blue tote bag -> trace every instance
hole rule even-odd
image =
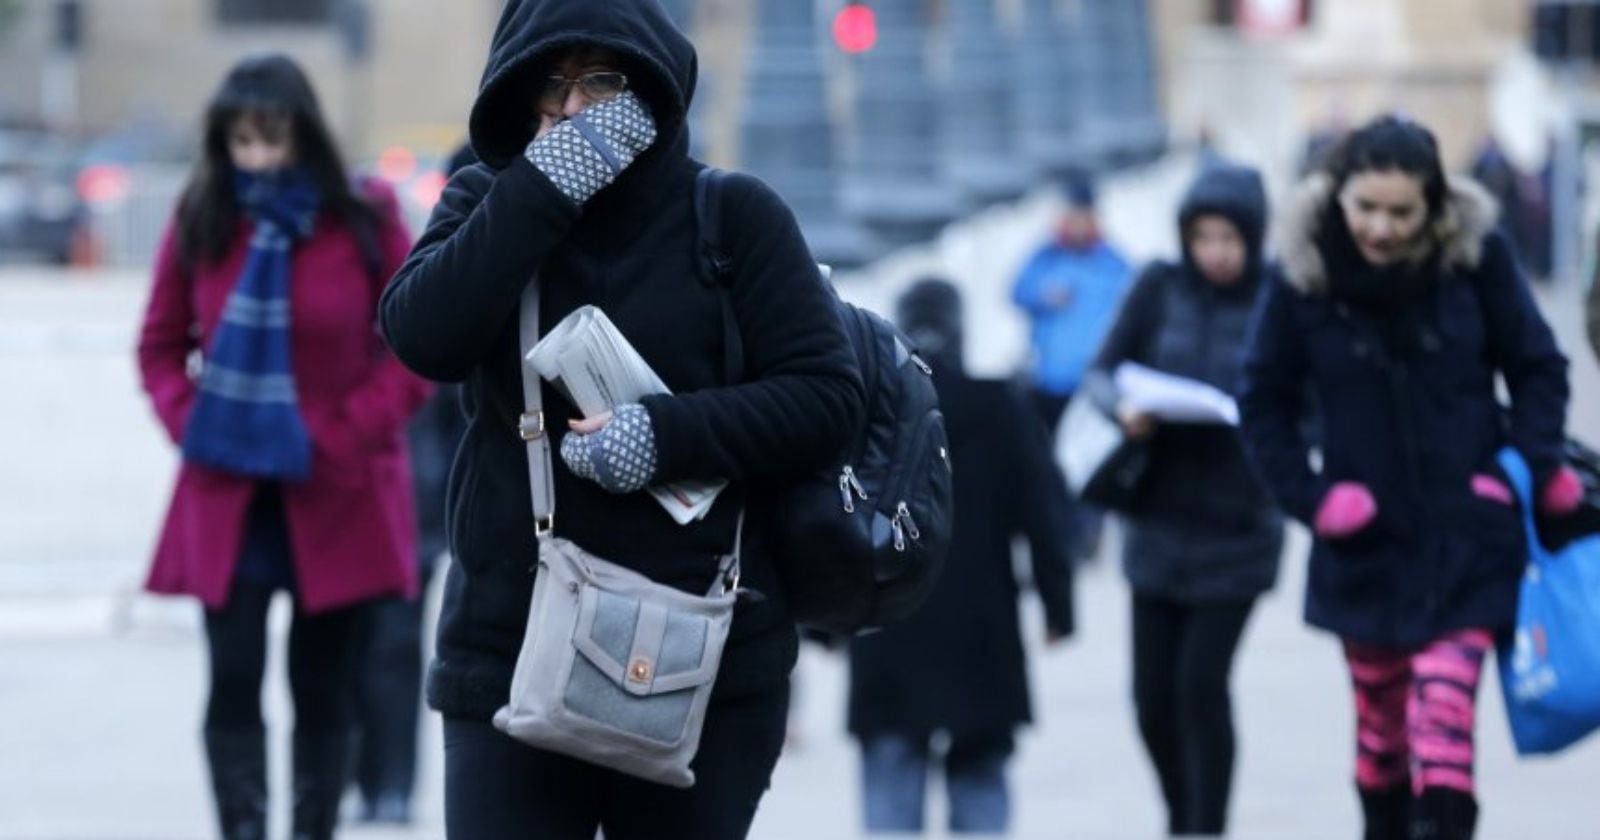
[[[1600,533],[1574,540],[1552,555],[1541,543],[1534,522],[1531,473],[1519,453],[1506,448],[1498,459],[1518,495],[1530,559],[1521,584],[1514,636],[1501,642],[1497,657],[1504,699],[1517,752],[1521,755],[1556,753],[1600,727]]]

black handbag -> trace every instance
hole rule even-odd
[[[1150,453],[1148,441],[1137,441],[1129,438],[1116,418],[1103,408],[1086,389],[1074,396],[1057,431],[1056,450],[1074,497],[1108,510],[1128,512],[1133,509],[1144,477],[1148,472]]]

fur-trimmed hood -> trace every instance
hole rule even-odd
[[[1334,200],[1332,179],[1323,172],[1304,180],[1287,203],[1277,231],[1278,253],[1289,284],[1305,294],[1325,295],[1329,288],[1325,259],[1318,246],[1319,228],[1327,203]],[[1434,244],[1425,253],[1442,252],[1442,267],[1447,271],[1476,268],[1482,260],[1485,237],[1496,227],[1499,205],[1486,189],[1467,177],[1450,177],[1445,212],[1432,225],[1428,235]]]

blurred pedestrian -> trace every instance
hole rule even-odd
[[[1286,282],[1273,284],[1264,301],[1248,358],[1242,409],[1244,432],[1261,469],[1285,509],[1315,531],[1305,608],[1307,621],[1340,637],[1351,673],[1357,722],[1356,778],[1369,838],[1470,838],[1477,816],[1473,769],[1477,685],[1494,636],[1512,627],[1526,555],[1518,512],[1495,458],[1502,446],[1515,446],[1533,468],[1543,514],[1570,513],[1581,499],[1582,486],[1563,462],[1563,428],[1568,400],[1567,365],[1496,225],[1493,202],[1476,183],[1445,176],[1433,133],[1409,120],[1385,116],[1353,132],[1319,173],[1302,184],[1281,225]],[[1322,417],[1317,462],[1302,431],[1310,396]],[[1503,376],[1512,400],[1508,411],[1496,400],[1496,374]]]
[[[697,78],[695,49],[654,0],[513,0],[503,10],[469,128],[478,162],[452,178],[424,236],[382,301],[384,331],[405,363],[426,377],[464,384],[468,426],[449,491],[451,549],[435,660],[429,670],[428,700],[444,717],[446,830],[451,838],[592,837],[599,826],[611,840],[671,836],[720,840],[745,837],[778,759],[798,638],[762,539],[762,511],[753,507],[742,559],[741,592],[693,761],[694,787],[670,787],[516,740],[491,722],[508,697],[527,626],[540,540],[532,510],[527,441],[518,433],[524,398],[519,333],[520,300],[534,277],[542,335],[582,305],[598,306],[671,390],[585,420],[557,387],[540,386],[550,445],[561,452],[549,476],[559,512],[548,524],[555,537],[664,584],[702,595],[719,575],[718,557],[733,549],[750,482],[814,470],[842,446],[864,410],[859,372],[831,300],[790,211],[769,188],[749,176],[730,175],[721,194],[732,278],[720,289],[702,282],[693,195],[700,164],[689,157],[685,115]],[[733,481],[705,518],[680,526],[642,489],[662,483],[719,477]],[[549,688],[603,706],[630,695],[611,676]],[[724,342],[735,327],[744,345],[742,375],[730,371]]]
[[[224,838],[264,838],[267,808],[266,746],[261,699],[270,601],[282,589],[295,604],[287,660],[296,720],[293,743],[293,836],[299,840],[331,837],[352,751],[353,695],[363,603],[414,589],[414,516],[403,426],[429,389],[388,354],[373,328],[378,296],[410,245],[392,192],[374,181],[351,185],[306,77],[290,58],[269,55],[245,59],[231,70],[207,108],[200,158],[160,248],[138,348],[142,380],[160,421],[183,455],[180,472],[147,585],[153,592],[197,596],[203,603],[211,669],[203,735]]]
[[[1062,191],[1067,206],[1058,220],[1053,239],[1039,249],[1022,270],[1013,288],[1013,301],[1027,313],[1032,323],[1030,338],[1030,376],[1034,406],[1049,435],[1053,436],[1069,403],[1113,321],[1131,282],[1131,268],[1120,252],[1102,237],[1097,214],[1097,197],[1094,183],[1084,174],[1070,177]],[[1098,555],[1104,518],[1102,512],[1068,495],[1062,514],[1071,520],[1072,554],[1077,561],[1088,561]]]
[[[1275,270],[1263,256],[1268,201],[1257,171],[1221,161],[1200,172],[1177,212],[1182,255],[1178,262],[1157,261],[1143,272],[1119,315],[1085,386],[1095,400],[1116,413],[1130,437],[1148,440],[1149,462],[1125,518],[1124,569],[1132,591],[1133,681],[1139,731],[1157,774],[1173,836],[1219,836],[1225,832],[1236,754],[1229,675],[1255,601],[1274,584],[1283,543],[1283,520],[1249,461],[1236,428],[1221,424],[1163,422],[1125,406],[1112,381],[1117,366],[1130,362],[1236,393],[1241,372],[1239,362],[1255,303]]]
[[[949,825],[953,832],[1004,832],[1010,824],[1011,802],[1006,775],[1017,727],[1031,721],[1024,646],[1019,630],[1018,583],[1012,560],[1012,537],[1027,536],[1031,549],[1032,579],[1044,606],[1043,638],[1055,645],[1073,631],[1072,581],[1067,539],[1070,522],[1063,514],[1066,490],[1041,427],[1013,383],[969,378],[963,367],[962,303],[954,285],[932,278],[915,284],[899,302],[898,320],[930,362],[948,430],[955,483],[953,540],[943,573],[925,605],[909,619],[850,642],[849,730],[860,741],[866,830],[873,832],[921,832],[924,824],[926,783],[931,767],[942,767],[949,799]]]
[[[465,430],[459,384],[442,384],[416,414],[407,431],[413,474],[418,526],[417,554],[418,584],[416,595],[383,599],[371,606],[357,695],[361,735],[354,774],[360,805],[357,816],[362,822],[405,825],[412,821],[422,692],[424,602],[430,581],[448,548],[445,511],[449,471]],[[469,146],[460,147],[445,165],[449,176],[475,161]]]
[[[1323,168],[1331,154],[1349,133],[1351,128],[1348,110],[1342,103],[1334,102],[1315,124],[1307,127],[1297,171],[1299,177],[1304,177]]]
[[[1052,240],[1041,247],[1024,266],[1013,287],[1013,302],[1030,317],[1031,383],[1036,408],[1048,431],[1053,433],[1115,317],[1131,279],[1131,268],[1120,252],[1102,237],[1097,216],[1095,186],[1086,176],[1074,176],[1062,189],[1066,207],[1057,222]]]
[[[1542,161],[1532,162],[1525,168],[1512,160],[1511,156],[1491,133],[1483,142],[1471,166],[1470,175],[1494,197],[1499,207],[1499,225],[1521,268],[1533,281],[1551,280],[1554,265],[1553,225],[1555,191],[1554,140],[1548,141],[1544,146],[1549,152]]]

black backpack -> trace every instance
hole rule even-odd
[[[866,418],[837,462],[824,471],[780,487],[768,507],[771,520],[764,547],[774,559],[784,594],[797,623],[830,633],[849,634],[877,628],[909,616],[925,601],[938,577],[949,547],[952,517],[952,471],[944,422],[928,365],[916,353],[908,338],[882,317],[839,299],[834,291],[834,304],[857,359],[866,392]],[[738,381],[742,363],[739,333],[727,284],[734,268],[721,243],[721,196],[727,173],[708,167],[697,175],[694,201],[701,242],[701,279],[722,290],[725,355],[730,381]]]

